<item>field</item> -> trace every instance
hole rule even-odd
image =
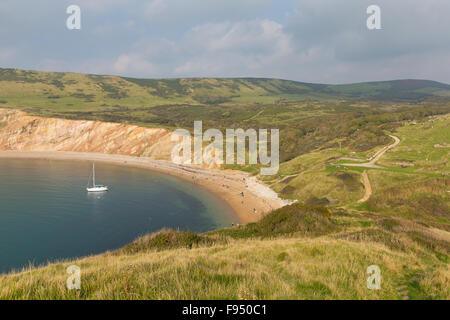
[[[419,122],[409,121],[391,131],[401,139],[400,144],[385,154],[378,163],[382,168],[369,169],[361,167],[346,167],[344,163],[352,163],[358,165],[375,154],[379,147],[364,153],[352,153],[349,149],[329,148],[325,150],[317,150],[295,158],[282,164],[279,177],[267,180],[276,191],[287,198],[294,199],[307,203],[319,203],[330,205],[349,207],[356,210],[364,210],[409,218],[415,220],[435,223],[446,230],[450,229],[450,200],[448,191],[450,190],[450,151],[447,144],[450,139],[450,119],[448,115],[425,118]],[[357,204],[358,199],[363,197],[365,188],[363,184],[361,175],[366,169],[374,193],[366,204]]]
[[[450,116],[446,116],[429,118],[422,122],[410,122],[396,131],[403,142],[390,152],[380,161],[381,165],[386,166],[386,170],[382,170],[371,173],[375,184],[374,195],[368,204],[370,210],[387,213],[392,215],[409,216],[419,219],[443,223],[448,231],[450,224],[450,149],[447,144],[450,140]]]

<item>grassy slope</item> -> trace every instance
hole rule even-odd
[[[400,145],[385,155],[380,164],[386,167],[386,170],[377,170],[370,173],[374,187],[374,195],[369,201],[369,210],[377,212],[382,212],[392,215],[407,216],[412,218],[443,223],[448,231],[450,227],[450,170],[450,148],[442,146],[450,141],[450,115],[434,117],[419,123],[411,122],[405,126],[397,129],[396,133],[402,141]],[[408,166],[401,169],[401,165]]]
[[[274,212],[258,223],[231,229],[225,229],[201,235],[171,231],[165,231],[144,237],[118,251],[68,262],[58,263],[49,266],[0,277],[0,299],[402,299],[405,295],[412,299],[450,299],[450,275],[448,269],[448,242],[442,239],[442,235],[429,228],[399,220],[386,219],[371,215],[349,215],[342,211],[332,212],[320,207],[305,207],[297,204]],[[382,269],[382,289],[378,291],[368,290],[366,286],[366,268],[374,263]],[[65,269],[72,264],[78,265],[82,271],[81,291],[68,291],[65,286],[67,275]]]
[[[247,78],[225,79],[192,78],[186,79],[138,79],[107,76],[29,71],[10,69],[0,69],[0,103],[12,107],[49,115],[65,115],[71,118],[83,113],[106,111],[105,109],[115,110],[119,115],[126,116],[120,113],[120,109],[131,109],[135,114],[134,120],[144,122],[154,119],[155,115],[150,113],[142,119],[150,107],[166,105],[189,105],[193,106],[231,104],[272,104],[282,101],[299,101],[312,100],[333,101],[349,99],[404,101],[417,101],[432,97],[444,97],[450,95],[450,85],[421,80],[410,80],[342,85],[337,86],[305,83],[284,80]],[[384,96],[390,99],[380,99]]]
[[[380,147],[362,153],[352,154],[349,149],[330,148],[323,150],[318,150],[302,155],[282,164],[280,170],[280,177],[266,179],[274,189],[286,198],[295,199],[308,203],[320,199],[327,204],[326,196],[331,200],[336,200],[335,206],[350,206],[355,209],[375,212],[399,216],[421,221],[436,223],[442,228],[450,230],[450,194],[446,191],[450,190],[450,149],[444,145],[450,141],[450,115],[446,115],[425,119],[420,122],[412,121],[403,126],[397,128],[392,132],[401,139],[401,144],[386,154],[379,163],[385,169],[372,169],[368,172],[374,193],[370,200],[366,204],[354,206],[358,199],[362,198],[364,189],[361,179],[362,168],[349,167],[346,171],[343,166],[336,168],[330,165],[331,163],[352,162],[347,160],[337,161],[341,157],[350,157],[364,159],[368,158],[375,153]]]
[[[223,79],[194,78],[182,79],[137,79],[112,76],[86,75],[82,74],[42,72],[0,68],[0,84],[2,101],[16,107],[55,110],[59,112],[92,110],[119,105],[130,108],[148,107],[173,104],[218,104],[229,102],[273,103],[277,100],[336,100],[349,99],[384,100],[415,101],[431,97],[444,97],[450,94],[450,85],[424,80],[407,80],[341,85],[328,85],[304,83],[284,80],[247,78]]]

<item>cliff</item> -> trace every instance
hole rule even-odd
[[[93,121],[56,119],[30,116],[21,111],[8,109],[0,109],[0,150],[41,151],[59,151],[90,152],[148,157],[155,159],[169,160],[172,147],[177,143],[171,141],[172,132],[161,128],[145,128],[131,125]]]

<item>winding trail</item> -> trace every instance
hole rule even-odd
[[[362,203],[368,201],[372,194],[372,190],[371,186],[370,181],[367,174],[367,170],[365,170],[362,175],[363,179],[364,189],[365,187],[365,194],[363,198],[358,201],[358,203]]]
[[[398,137],[390,135],[390,137],[394,139],[394,143],[381,149],[373,156],[369,162],[365,163],[345,163],[341,164],[342,166],[355,167],[376,168],[383,168],[383,167],[376,164],[385,153],[395,147],[400,143],[400,139]]]
[[[374,164],[379,161],[380,158],[388,151],[395,147],[400,143],[400,139],[398,137],[391,135],[389,135],[390,137],[394,139],[394,143],[388,146],[383,148],[374,155],[372,159],[369,163],[372,164]]]
[[[365,163],[347,163],[341,164],[342,166],[353,167],[376,168],[384,168],[376,164],[386,152],[394,148],[400,143],[400,139],[396,136],[390,135],[390,137],[394,139],[394,143],[388,146],[386,146],[381,149],[371,158],[369,162]],[[371,197],[372,193],[372,188],[368,177],[367,170],[365,170],[362,175],[365,192],[364,196],[357,203],[363,203],[367,201]]]

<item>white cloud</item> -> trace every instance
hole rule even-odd
[[[11,62],[17,53],[17,50],[13,48],[0,48],[0,64],[4,66]]]
[[[290,36],[285,33],[281,24],[267,19],[259,20],[232,22],[210,23],[193,27],[180,37],[179,41],[172,41],[165,39],[154,40],[150,39],[137,41],[129,51],[120,55],[114,64],[114,72],[128,75],[135,74],[142,76],[157,76],[161,77],[174,76],[242,76],[249,72],[258,72],[268,64],[278,64],[293,53]]]
[[[283,26],[273,21],[266,20],[260,20],[246,21],[234,23],[210,24],[205,25],[194,28],[191,32],[191,36],[203,42],[208,50],[213,51],[238,50],[264,53],[269,51],[275,54],[287,54],[291,51],[290,44],[290,37],[283,32]]]
[[[167,4],[166,0],[153,0],[149,2],[147,2],[144,6],[143,11],[145,15],[152,18],[160,14],[167,8]]]
[[[146,75],[150,76],[154,74],[157,68],[150,62],[138,54],[123,54],[118,57],[113,66],[114,71],[120,74],[131,74]]]
[[[370,0],[347,0],[336,5],[336,0],[297,0],[295,10],[289,14],[286,30],[294,36],[295,44],[301,49],[319,45],[334,48],[337,60],[344,61],[368,60],[392,58],[413,52],[426,51],[431,51],[442,48],[450,48],[448,32],[450,25],[448,17],[450,13],[450,1],[442,0],[400,0],[396,1],[386,0],[379,0],[375,3],[381,7],[382,30],[370,31],[366,28],[366,8],[374,2]]]
[[[148,19],[150,24],[159,26],[163,26],[170,29],[177,28],[187,28],[196,25],[200,25],[208,23],[215,23],[228,20],[238,21],[243,20],[247,20],[256,18],[271,8],[273,4],[273,0],[188,0],[147,0],[139,2],[142,6],[137,5],[138,13],[142,16]]]
[[[248,71],[264,67],[266,63],[272,63],[282,59],[292,53],[292,49],[290,41],[290,36],[284,33],[282,25],[270,20],[260,20],[242,21],[233,23],[229,22],[201,25],[193,28],[180,40],[179,51],[188,54],[182,62],[173,71],[174,75],[194,76],[196,69],[201,70],[203,76],[210,76],[222,74],[230,76],[244,75]]]
[[[122,9],[128,7],[136,6],[136,0],[94,0],[96,1],[90,0],[76,0],[76,4],[80,6],[81,10],[86,10],[98,12],[105,12],[119,8]]]

